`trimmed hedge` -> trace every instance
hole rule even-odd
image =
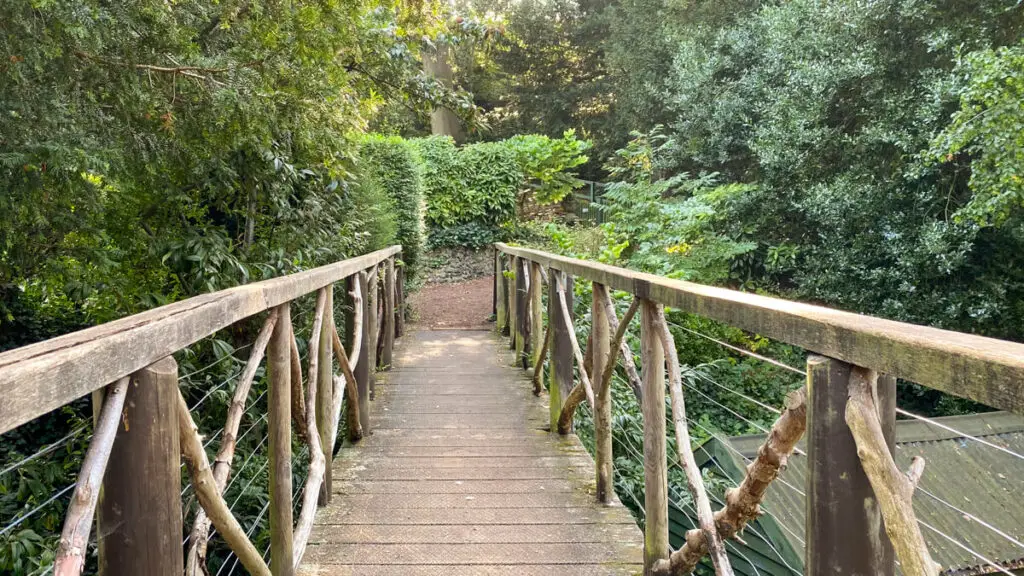
[[[515,152],[501,143],[477,143],[458,148],[450,137],[436,136],[412,141],[420,156],[427,202],[426,222],[430,247],[449,246],[463,246],[478,247],[504,237],[515,217],[517,194],[524,181]]]
[[[406,265],[406,272],[409,277],[415,276],[422,249],[422,220],[421,209],[424,187],[422,173],[417,157],[409,142],[397,136],[385,136],[373,134],[365,137],[361,145],[360,152],[367,173],[391,199],[395,211],[396,233],[396,241],[403,246],[402,258]]]

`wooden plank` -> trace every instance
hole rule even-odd
[[[657,328],[657,304],[645,299],[641,303],[641,346],[643,389],[642,407],[644,426],[644,469],[645,493],[644,576],[650,576],[657,561],[668,558],[670,553],[668,525],[667,464],[664,353]]]
[[[611,341],[610,326],[605,305],[607,292],[603,285],[594,282],[592,292],[592,361],[591,374],[595,376],[592,384],[596,391],[594,417],[595,443],[596,494],[597,501],[604,503],[608,502],[614,490],[613,477],[613,456],[611,423],[612,415],[612,403],[611,386],[605,385],[602,380],[606,365],[609,359]]]
[[[880,509],[870,484],[861,466],[854,439],[844,419],[847,401],[851,365],[841,361],[812,355],[807,362],[808,379],[807,446],[808,472],[806,490],[806,572],[809,576],[829,574],[852,575],[868,574],[882,576],[894,574],[894,552],[883,527]],[[892,417],[887,417],[890,437],[895,413]]]
[[[290,342],[292,329],[289,303],[284,303],[279,308],[278,320],[268,348],[269,386],[267,403],[269,436],[269,519],[271,535],[270,558],[271,571],[274,576],[291,576],[294,572],[292,561],[293,555],[293,528],[290,401],[291,390],[290,379]]]
[[[525,369],[529,367],[530,339],[530,313],[529,280],[530,274],[528,261],[524,259],[516,259],[516,268],[515,294],[516,302],[516,364]]]
[[[551,337],[550,351],[549,390],[550,430],[555,433],[564,402],[573,387],[573,363],[574,353],[569,333],[569,320],[564,317],[561,309],[555,277],[559,272],[552,270],[549,274],[548,314]],[[573,294],[573,278],[565,274],[563,281],[567,306],[571,314]]]
[[[177,364],[172,357],[165,357],[131,377],[119,427],[107,465],[99,501],[97,538],[99,549],[99,573],[104,576],[125,576],[141,574],[181,574],[184,568],[181,544],[182,524],[180,454],[177,413],[178,389]]]
[[[77,332],[0,354],[0,389],[7,400],[0,407],[0,430],[1,434],[145,367],[238,321],[318,289],[386,259],[400,250],[396,245],[376,252],[304,272],[238,287],[192,298]]]
[[[631,515],[612,494],[609,504],[597,503],[593,497],[593,462],[575,435],[564,437],[537,430],[548,418],[547,402],[528,393],[521,373],[508,365],[504,342],[484,331],[415,331],[396,352],[396,366],[373,406],[376,414],[392,417],[396,430],[379,429],[335,461],[335,491],[331,505],[319,512],[300,574],[373,574],[386,567],[388,574],[449,574],[463,566],[465,575],[500,574],[593,574],[638,574],[642,560],[641,533]],[[419,430],[406,425],[422,417],[421,408],[458,401],[469,430]],[[423,384],[421,365],[446,359],[445,381],[462,386],[490,389],[494,395],[445,397],[437,386]],[[483,457],[438,457],[446,448],[468,444],[477,447],[468,453],[452,448],[455,454],[477,454]],[[516,414],[505,430],[489,424],[496,414]],[[397,393],[411,386],[419,389],[416,400]],[[554,563],[539,572],[537,566],[546,560]],[[504,453],[520,455],[516,457],[493,457]]]
[[[670,279],[595,262],[573,259],[540,251],[497,244],[498,250],[620,290],[807,349],[814,352],[1011,412],[1024,413],[1024,344],[893,321],[775,298]]]

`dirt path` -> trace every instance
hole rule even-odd
[[[410,296],[410,302],[413,308],[414,322],[419,328],[430,329],[490,329],[493,325],[486,320],[492,314],[492,298],[493,276],[487,276],[464,282],[429,284]]]

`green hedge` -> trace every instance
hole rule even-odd
[[[524,181],[515,152],[502,143],[477,143],[458,148],[449,137],[433,137],[414,141],[422,163],[427,203],[426,222],[431,246],[471,245],[477,247],[502,237],[515,218],[517,194]]]
[[[419,262],[422,249],[422,223],[421,208],[424,186],[420,167],[416,155],[408,141],[396,136],[391,137],[373,134],[365,137],[360,150],[365,169],[369,175],[391,199],[394,210],[396,227],[396,239],[403,247],[402,258],[406,265],[408,276],[414,276]]]

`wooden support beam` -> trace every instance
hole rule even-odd
[[[278,320],[275,326],[268,349],[269,385],[267,406],[269,435],[269,490],[270,494],[269,515],[271,538],[271,569],[273,576],[292,576],[294,572],[293,563],[293,532],[290,402],[291,391],[290,344],[292,329],[289,303],[284,303],[278,309]]]
[[[529,262],[530,277],[529,288],[529,304],[530,314],[529,331],[531,340],[530,345],[531,356],[530,361],[530,366],[536,366],[542,355],[543,341],[543,323],[542,296],[543,284],[541,276],[541,268],[538,264]]]
[[[516,332],[515,343],[516,354],[515,359],[515,365],[528,369],[529,363],[528,355],[530,350],[529,339],[530,332],[529,287],[529,266],[526,259],[516,259],[515,278],[515,300],[516,320],[514,328]]]
[[[379,297],[379,281],[378,266],[373,266],[366,275],[366,284],[364,292],[367,296],[367,321],[365,338],[367,357],[367,376],[369,383],[369,399],[374,401],[376,394],[376,380],[375,373],[377,365],[377,358],[379,327],[378,303]]]
[[[318,505],[325,506],[330,502],[332,482],[331,465],[334,441],[331,435],[336,429],[332,420],[334,416],[333,405],[334,394],[333,341],[336,333],[334,325],[333,285],[325,286],[326,298],[324,309],[324,319],[319,342],[319,349],[320,356],[318,364],[319,370],[315,410],[316,422],[321,450],[325,457],[326,463],[323,482],[320,487]]]
[[[610,358],[610,327],[604,302],[608,294],[604,286],[594,282],[592,289],[592,360],[591,373],[597,379],[592,383],[596,389],[594,416],[595,442],[596,494],[598,502],[609,503],[614,492],[613,474],[612,430],[611,426],[612,410],[611,387],[601,380]]]
[[[884,529],[878,501],[858,457],[856,443],[844,419],[849,396],[852,366],[839,360],[812,355],[807,362],[808,381],[807,444],[808,472],[806,490],[806,573],[810,576],[820,576],[836,574],[891,576],[894,572],[894,552]]]
[[[533,392],[535,396],[540,396],[543,389],[543,366],[547,355],[551,345],[551,335],[550,322],[544,327],[544,337],[539,356],[536,361],[534,367],[534,373],[532,378],[533,384]]]
[[[549,328],[551,332],[551,340],[549,368],[549,398],[550,430],[556,433],[563,405],[573,387],[573,351],[569,333],[571,329],[571,317],[565,316],[559,302],[557,283],[554,278],[562,273],[555,271],[550,271],[548,287],[548,308]],[[565,296],[569,305],[567,310],[572,311],[573,279],[567,275],[563,280],[566,290]]]
[[[384,308],[382,334],[383,342],[380,363],[381,367],[390,368],[393,361],[393,352],[395,336],[395,291],[396,283],[394,258],[387,260],[385,264],[384,297]]]
[[[500,280],[500,263],[501,255],[500,251],[495,248],[494,250],[494,266],[495,274],[492,281],[492,312],[497,320],[499,299],[498,292],[498,284]]]
[[[643,389],[642,407],[644,424],[644,469],[645,493],[644,576],[651,576],[658,561],[669,558],[667,471],[665,392],[665,359],[658,328],[657,314],[659,305],[649,300],[641,300],[641,346]]]
[[[352,342],[361,342],[360,346],[354,347],[349,359],[353,366],[353,374],[356,380],[358,396],[358,414],[363,436],[370,433],[369,407],[370,381],[368,352],[369,344],[369,332],[368,323],[369,311],[367,293],[367,276],[364,271],[348,278],[349,288],[349,307],[354,311],[357,305],[360,309],[357,317],[362,321],[356,326],[357,313],[353,313],[346,316],[346,323],[347,341]],[[360,299],[356,299],[355,295],[359,295]]]
[[[509,317],[508,288],[508,282],[504,275],[505,270],[504,257],[500,252],[496,253],[495,266],[495,276],[496,326],[497,332],[501,335],[508,335]]]
[[[139,371],[131,377],[117,431],[108,460],[100,494],[97,535],[99,550],[99,573],[103,576],[126,576],[140,574],[180,574],[184,568],[181,544],[182,522],[179,430],[176,409],[179,395],[177,365],[173,357],[168,356]]]
[[[405,265],[398,267],[397,272],[395,297],[396,299],[396,311],[395,334],[396,338],[403,336],[405,332],[406,309],[404,283],[405,281]]]

